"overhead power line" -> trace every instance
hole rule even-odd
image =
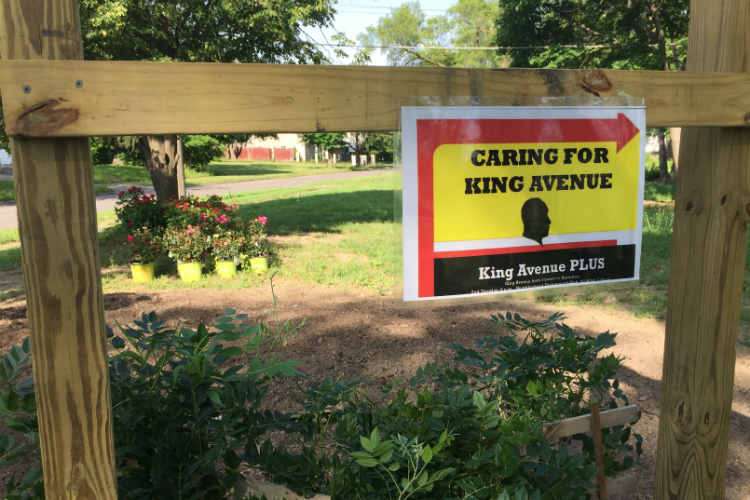
[[[478,47],[456,46],[436,46],[438,47],[429,46],[379,45],[351,45],[345,46],[334,44],[327,44],[313,43],[313,45],[331,47],[361,49],[391,49],[414,50],[509,50],[522,50],[545,49],[561,47],[562,48],[601,48],[622,47],[619,45],[612,44],[566,45],[525,46],[507,46],[503,47],[497,46]],[[659,46],[656,44],[647,44],[653,47]],[[669,45],[677,45],[675,42]],[[681,43],[688,43],[686,41]]]

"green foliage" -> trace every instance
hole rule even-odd
[[[119,337],[108,330],[111,345],[120,352],[109,359],[119,498],[138,500],[189,499],[224,500],[240,474],[239,469],[247,446],[267,431],[277,417],[261,408],[268,383],[275,378],[297,375],[294,361],[280,361],[277,348],[300,328],[289,322],[282,324],[274,317],[270,326],[263,322],[253,325],[243,324],[247,316],[228,309],[211,330],[201,322],[194,330],[179,324],[172,330],[153,313],[145,314],[131,326],[118,325]],[[28,443],[21,446],[9,433],[0,433],[0,465],[18,465],[18,459],[29,454],[39,461],[38,441],[39,436],[33,378],[17,381],[31,356],[29,337],[19,346],[14,346],[0,364],[0,414],[9,429],[23,433]],[[9,500],[44,500],[44,490],[40,465],[33,465],[18,485],[11,477],[5,498]]]
[[[200,61],[207,62],[286,63],[321,62],[323,54],[302,38],[302,26],[313,28],[328,26],[334,13],[331,0],[265,0],[261,2],[246,0],[207,2],[200,0],[167,0],[156,2],[144,2],[133,0],[119,0],[103,2],[95,0],[81,0],[81,22],[84,35],[84,49],[87,59],[104,60]]]
[[[129,232],[136,228],[147,228],[156,235],[160,235],[164,228],[165,224],[164,210],[161,203],[156,200],[155,195],[147,195],[139,186],[134,186],[118,193],[115,212],[120,222]]]
[[[495,22],[499,14],[497,2],[492,0],[460,0],[443,16],[428,17],[417,2],[407,2],[396,8],[392,8],[389,14],[380,18],[377,25],[368,27],[365,32],[357,36],[361,45],[397,47],[381,49],[387,56],[390,65],[400,65],[486,67],[498,67],[502,65],[502,60],[494,50],[450,50],[435,48],[448,46],[467,47],[485,47],[493,45],[495,36]],[[368,57],[371,50],[367,50],[361,58]],[[423,49],[409,48],[417,46]]]
[[[340,133],[308,133],[302,135],[301,138],[302,142],[328,150],[342,146],[346,134]]]
[[[477,340],[475,349],[454,345],[447,346],[456,352],[455,367],[431,365],[419,369],[406,388],[396,383],[386,387],[383,395],[396,395],[382,403],[371,401],[358,387],[362,381],[336,382],[328,380],[304,390],[304,412],[289,416],[281,426],[298,444],[294,453],[282,447],[275,449],[267,440],[254,455],[258,466],[280,482],[285,482],[300,492],[324,492],[338,498],[396,499],[415,498],[446,499],[584,499],[597,473],[591,436],[581,434],[551,442],[542,437],[543,422],[589,413],[587,398],[599,398],[613,408],[628,403],[615,376],[621,360],[613,355],[599,357],[600,352],[613,346],[615,334],[579,335],[560,322],[559,314],[537,324],[511,314],[492,317],[499,330],[495,335]],[[640,456],[642,439],[627,425],[604,430],[605,471],[610,476],[633,466],[633,452]],[[581,453],[569,453],[569,448],[581,449]]]
[[[219,141],[212,137],[204,135],[196,135],[192,136],[183,136],[183,145],[184,163],[186,167],[197,171],[201,171],[211,162],[221,158],[223,149]]]
[[[92,156],[92,161],[93,165],[111,165],[115,155],[114,149],[108,144],[106,138],[92,137],[90,140],[90,144]]]
[[[182,263],[201,262],[209,255],[210,244],[208,240],[208,235],[198,226],[187,225],[185,226],[172,226],[167,228],[164,234],[163,243],[170,256]]]
[[[501,14],[497,21],[496,44],[502,47],[525,47],[500,51],[511,58],[511,66],[518,67],[642,69],[664,69],[671,64],[673,69],[684,69],[689,13],[689,0],[675,0],[657,3],[650,0],[618,0],[610,2],[583,2],[576,0],[564,0],[552,2],[540,2],[536,0],[499,0]]]
[[[127,237],[126,244],[132,256],[132,262],[141,264],[152,263],[156,261],[162,250],[162,241],[159,233],[154,232],[147,227],[135,228]]]

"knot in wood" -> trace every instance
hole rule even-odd
[[[746,124],[750,124],[750,112],[746,114],[744,118]]]

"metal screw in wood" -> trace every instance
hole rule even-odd
[[[80,80],[76,80],[75,84],[76,88],[82,88],[83,86],[83,82]]]
[[[24,85],[22,88],[23,92],[26,94],[32,93],[31,92],[31,87],[28,85]]]

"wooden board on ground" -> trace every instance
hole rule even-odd
[[[392,131],[398,126],[398,96],[469,96],[498,97],[515,105],[537,105],[536,97],[646,97],[648,126],[745,126],[750,104],[750,75],[645,71],[525,69],[486,69],[193,63],[77,61],[73,62],[2,60],[0,64],[0,83],[9,135],[34,137],[170,134],[355,131]]]

